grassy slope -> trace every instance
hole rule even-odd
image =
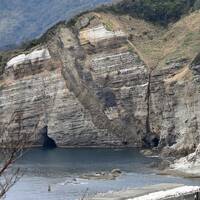
[[[187,58],[191,61],[200,51],[200,25],[199,27],[200,21],[200,11],[197,11],[185,17],[175,24],[172,27],[164,36],[163,38],[162,38],[164,42],[164,46],[163,50],[164,60],[161,61],[161,64],[164,64],[164,61],[171,59],[182,58]]]
[[[105,8],[105,10],[108,10],[116,13],[127,14],[132,15],[130,16],[141,18],[154,23],[165,25],[165,26],[171,22],[173,22],[179,19],[182,15],[187,14],[192,10],[197,9],[198,9],[198,1],[200,0],[122,0],[122,1],[117,4],[116,4],[111,7]]]
[[[124,15],[120,17],[116,17],[119,19],[119,22],[131,37],[130,36],[132,42],[141,53],[146,61],[150,67],[155,67],[159,65],[160,67],[164,66],[167,61],[174,60],[178,60],[183,58],[187,58],[190,62],[200,51],[200,12],[199,10],[192,13],[187,16],[183,17],[177,22],[170,26],[166,28],[148,23],[143,20],[133,18],[127,15]]]
[[[106,13],[108,17],[103,17],[110,19],[114,16],[122,28],[131,36],[130,39],[134,46],[138,50],[149,66],[153,68],[157,66],[163,67],[167,61],[174,60],[178,60],[186,57],[190,62],[200,50],[200,14],[198,9],[200,8],[200,0],[124,0],[110,7],[103,7],[97,10]],[[111,22],[107,22],[110,28]]]

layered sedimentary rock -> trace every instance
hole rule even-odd
[[[122,31],[121,30],[115,31],[107,30],[105,26],[101,25],[98,25],[100,26],[90,28],[82,31],[80,31],[80,41],[82,45],[85,44],[92,43],[94,44],[100,41],[105,40],[111,39],[114,38],[126,37],[126,34]]]
[[[48,49],[42,49],[40,50],[35,50],[29,54],[26,55],[24,54],[19,55],[13,58],[7,63],[6,68],[7,69],[11,67],[12,67],[16,66],[21,65],[27,62],[31,62],[34,63],[38,61],[42,61],[47,60],[51,58],[49,53]]]
[[[113,34],[111,37],[109,32],[109,40],[105,37],[99,37],[102,33],[101,29],[96,30],[96,34],[99,38],[91,45],[91,43],[77,43],[77,38],[70,34],[68,28],[62,28],[61,31],[62,34],[60,38],[61,44],[57,46],[60,52],[61,58],[63,65],[63,74],[68,88],[72,91],[86,109],[88,109],[95,125],[100,129],[105,129],[112,135],[117,136],[120,142],[117,144],[125,144],[133,146],[141,145],[141,138],[144,132],[136,138],[138,129],[134,125],[134,114],[131,110],[132,106],[133,97],[130,90],[136,90],[135,85],[145,91],[144,89],[146,82],[146,76],[147,68],[139,58],[137,54],[128,50],[125,34],[123,33],[123,38],[119,35]],[[132,79],[140,77],[141,75],[141,82],[135,83]],[[142,93],[140,98],[145,98],[145,92]],[[79,36],[81,40],[82,31],[80,31]],[[141,117],[142,124],[144,118]],[[90,27],[86,29],[90,31]],[[91,48],[95,49],[94,52]],[[116,42],[118,38],[119,42]],[[144,124],[140,126],[143,127]]]
[[[162,70],[158,70],[152,73],[151,86],[151,103],[150,114],[151,130],[157,132],[160,136],[160,140],[159,145],[162,147],[170,147],[165,153],[172,153],[176,152],[180,155],[186,155],[191,152],[195,150],[199,143],[199,132],[198,134],[199,126],[199,86],[198,81],[199,83],[200,74],[196,73],[191,66],[191,64],[186,61],[183,62],[179,61],[179,62],[170,64],[167,68]]]
[[[81,30],[77,37],[73,31],[66,27],[59,28],[56,34],[48,43],[45,47],[39,47],[39,49],[33,49],[27,54],[22,54],[15,57],[8,61],[4,74],[2,85],[0,100],[1,106],[1,125],[7,122],[14,111],[18,109],[21,113],[21,117],[24,131],[28,131],[29,128],[33,127],[35,122],[39,120],[39,128],[48,125],[48,134],[59,146],[90,146],[119,145],[142,146],[142,138],[145,133],[145,117],[146,113],[145,100],[147,81],[147,68],[136,53],[131,51],[128,47],[127,38],[126,34],[122,31],[107,31],[103,25],[99,25],[99,28],[95,28],[95,35],[93,27],[87,27],[87,34]],[[83,35],[88,37],[88,42],[82,42]],[[95,51],[91,50],[92,47]]]
[[[93,13],[91,18],[81,16],[73,26],[62,24],[57,27],[45,44],[41,44],[11,59],[8,63],[1,81],[0,106],[0,121],[1,127],[9,121],[11,114],[16,111],[20,113],[24,132],[28,132],[39,120],[39,129],[48,126],[48,135],[55,141],[58,146],[143,146],[162,148],[165,155],[185,155],[194,152],[199,143],[199,134],[200,120],[199,103],[200,89],[198,84],[200,79],[199,66],[199,55],[193,60],[185,58],[172,59],[165,63],[163,67],[157,66],[152,69],[130,38],[139,37],[136,33],[130,37],[125,29],[114,20],[112,26]],[[18,130],[16,121],[12,133]],[[38,141],[39,137],[36,133],[34,140]],[[150,37],[145,31],[143,37]]]
[[[66,86],[66,84],[61,72],[61,68],[60,63],[54,63],[53,59],[48,59],[50,60],[31,64],[27,63],[22,65],[18,65],[16,69],[9,69],[9,73],[5,73],[5,79],[2,86],[0,101],[1,103],[1,124],[9,122],[11,116],[16,110],[20,112],[23,126],[23,131],[27,132],[39,121],[40,129],[48,123],[48,130],[49,134],[56,142],[59,146],[80,145],[97,145],[95,144],[104,145],[111,142],[111,137],[107,130],[101,129],[97,129],[93,123],[89,111],[83,107],[83,106],[75,96]],[[27,68],[30,69],[26,71]]]

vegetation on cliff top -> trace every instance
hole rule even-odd
[[[187,14],[189,11],[200,8],[200,1],[198,0],[125,0],[115,4],[111,7],[103,7],[107,10],[117,12],[115,13],[129,14],[134,17],[138,17],[152,22],[157,23],[164,25],[166,25],[179,19],[182,15]]]
[[[122,14],[128,15],[133,17],[145,19],[145,20],[164,25],[168,25],[169,23],[177,20],[183,15],[200,8],[200,0],[124,0],[110,6],[103,6],[95,10],[98,11],[102,11],[107,13]],[[135,42],[139,41],[138,48],[142,50],[144,46],[144,54],[154,54],[152,55],[148,56],[151,61],[158,60],[154,63],[158,63],[159,58],[167,56],[169,59],[171,56],[171,49],[173,45],[174,47],[173,55],[181,57],[184,54],[189,53],[189,55],[197,52],[199,48],[199,32],[198,27],[199,19],[199,15],[198,13],[182,20],[176,24],[161,38],[156,32],[154,37],[145,43],[145,45],[137,37]],[[19,54],[21,52],[27,51],[33,47],[44,43],[50,39],[60,25],[64,25],[73,26],[76,22],[79,16],[83,15],[83,13],[73,18],[67,23],[64,21],[58,23],[48,30],[43,36],[38,39],[33,40],[23,44],[20,48],[10,51],[0,52],[0,77],[2,74],[7,61],[14,56]],[[165,45],[165,50],[164,54],[160,49]],[[162,32],[161,27],[159,32],[164,33],[166,30]],[[176,51],[178,47],[182,51]],[[134,24],[130,24],[130,27],[135,26]],[[157,27],[154,32],[158,31]],[[184,51],[185,53],[179,53]],[[140,48],[141,44],[143,46]]]

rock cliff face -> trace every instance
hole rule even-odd
[[[151,111],[150,115],[151,123],[152,130],[158,132],[160,136],[160,140],[159,145],[162,147],[169,147],[174,150],[181,155],[187,154],[192,151],[198,146],[199,142],[199,135],[198,131],[199,127],[199,113],[198,109],[199,105],[199,74],[195,73],[192,68],[189,68],[187,63],[181,65],[186,67],[180,67],[180,62],[178,65],[172,65],[172,67],[168,67],[166,70],[154,72],[152,76],[151,95]]]
[[[1,126],[7,122],[14,111],[20,112],[24,132],[28,132],[39,119],[39,129],[48,125],[48,135],[55,141],[58,146],[139,146],[158,147],[164,149],[163,153],[169,155],[175,154],[184,155],[194,152],[199,143],[200,112],[199,107],[200,90],[199,83],[200,78],[199,57],[194,53],[190,56],[171,58],[161,66],[162,61],[152,67],[146,56],[147,48],[142,52],[141,43],[146,45],[147,41],[152,41],[157,28],[152,25],[143,25],[142,35],[138,34],[143,22],[134,20],[135,27],[131,27],[132,19],[122,18],[111,15],[109,20],[105,13],[88,13],[79,17],[73,25],[60,24],[51,32],[51,36],[45,44],[40,44],[30,49],[26,55],[18,55],[7,63],[0,85],[0,122]],[[13,123],[13,135],[17,129],[17,123]],[[32,139],[38,141],[39,135]]]

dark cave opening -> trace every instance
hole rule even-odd
[[[153,139],[152,140],[153,147],[158,147],[160,139],[159,141],[159,138],[156,137]]]
[[[40,133],[42,137],[42,145],[44,149],[52,149],[57,148],[57,144],[56,143],[53,139],[48,136],[48,126],[45,126],[45,127],[41,129]]]
[[[160,138],[158,136],[154,135],[149,135],[151,136],[146,136],[142,139],[144,147],[151,148],[158,147],[159,146]]]

